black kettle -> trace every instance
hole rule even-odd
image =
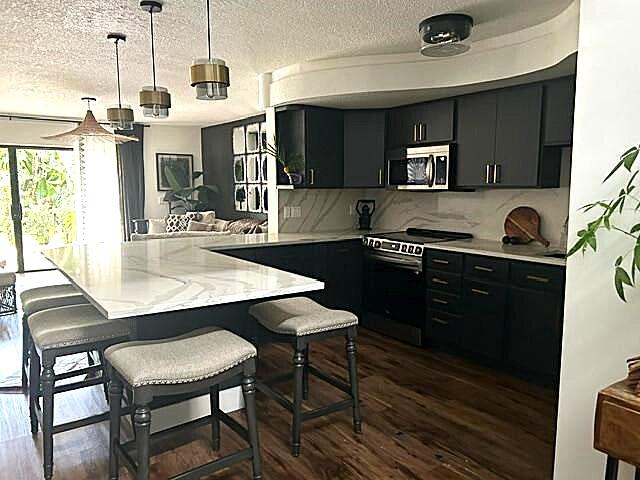
[[[356,210],[359,215],[359,230],[371,230],[371,217],[375,210],[375,200],[358,200],[356,206]]]

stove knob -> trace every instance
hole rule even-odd
[[[368,240],[367,238],[363,238],[362,242],[364,246],[367,246],[368,244]]]
[[[422,255],[423,249],[423,247],[418,246],[416,247],[415,248],[415,254],[418,255]]]
[[[401,250],[402,252],[406,252],[407,250],[407,245],[402,245]]]
[[[408,253],[412,254],[413,252],[414,254],[414,246],[412,245],[408,247]]]
[[[379,248],[381,247],[381,243],[380,241],[376,241],[373,243],[373,247],[375,248]]]

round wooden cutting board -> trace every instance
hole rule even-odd
[[[510,237],[515,237],[527,242],[535,240],[548,247],[550,243],[540,233],[540,217],[536,210],[530,207],[521,206],[516,208],[509,213],[505,219],[504,226],[505,234]]]

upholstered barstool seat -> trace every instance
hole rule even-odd
[[[14,314],[17,310],[16,301],[16,289],[15,291],[16,275],[12,272],[0,272],[0,315]]]
[[[107,363],[118,372],[129,385],[136,387],[147,385],[179,384],[200,381],[217,375],[257,355],[256,349],[252,344],[229,331],[213,327],[194,331],[181,336],[162,340],[128,342],[112,346],[104,352]]]
[[[294,367],[292,375],[279,375],[272,379],[268,379],[258,382],[258,389],[284,406],[293,414],[291,447],[294,456],[300,455],[302,422],[348,408],[352,408],[354,429],[357,434],[362,432],[356,361],[356,333],[358,322],[358,317],[349,311],[329,309],[306,297],[296,297],[269,301],[256,304],[249,308],[249,313],[266,329],[274,334],[275,340],[290,343],[294,349],[293,363]],[[330,336],[344,336],[346,340],[346,350],[349,375],[349,384],[317,369],[309,363],[309,347],[312,342]],[[348,399],[315,410],[303,412],[302,401],[308,399],[309,383],[309,373],[350,395]],[[272,388],[272,384],[292,377],[294,382],[293,402]]]
[[[27,316],[42,310],[76,304],[87,303],[87,301],[83,294],[70,284],[63,284],[61,285],[56,285],[33,288],[21,292],[20,296],[23,314]]]
[[[353,314],[347,311],[329,309],[306,297],[296,297],[264,302],[254,305],[249,308],[250,315],[257,319],[259,323],[269,330],[279,334],[301,336],[350,327],[358,324],[358,318]]]
[[[115,480],[119,479],[119,462],[122,457],[133,478],[140,480],[148,480],[150,468],[151,416],[150,404],[158,397],[198,393],[208,388],[210,397],[211,415],[195,422],[189,422],[173,429],[192,428],[203,421],[211,422],[212,448],[217,451],[220,447],[220,421],[225,423],[248,442],[248,447],[171,478],[189,479],[202,478],[216,471],[227,468],[230,464],[251,459],[253,467],[253,480],[262,479],[255,401],[255,365],[257,350],[252,344],[231,332],[215,327],[207,327],[173,338],[150,341],[134,341],[112,346],[105,350],[105,360],[109,368],[110,384],[109,388],[110,420],[110,454],[109,479]],[[223,383],[237,378],[241,381],[247,420],[246,428],[219,409],[219,387]],[[133,405],[133,423],[136,439],[126,444],[120,444],[120,423],[122,394],[125,387],[131,394]]]
[[[44,310],[30,315],[27,320],[34,345],[38,351],[43,351],[90,344],[106,341],[116,338],[127,337],[130,333],[130,326],[128,320],[110,320],[103,316],[96,308],[89,304],[79,304],[60,307]]]

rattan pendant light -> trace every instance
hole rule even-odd
[[[144,11],[150,14],[151,47],[153,84],[152,86],[143,86],[139,94],[140,106],[143,107],[143,114],[145,117],[160,118],[167,118],[169,114],[169,109],[171,106],[171,97],[167,89],[156,85],[155,49],[154,48],[154,29],[153,18],[154,14],[162,12],[162,3],[154,0],[142,0],[139,7]]]
[[[112,133],[101,126],[96,120],[91,110],[91,101],[97,100],[92,97],[82,97],[82,101],[87,101],[87,111],[84,119],[75,129],[59,134],[41,137],[44,139],[61,141],[60,142],[66,144],[71,144],[82,138],[93,138],[113,143],[120,144],[132,141],[138,141],[137,138]]]
[[[207,14],[207,21],[208,57],[205,59],[196,59],[190,68],[191,86],[196,88],[196,98],[200,100],[222,100],[227,99],[227,89],[230,85],[229,76],[229,70],[224,61],[217,58],[212,58],[211,49],[211,33],[210,4],[209,0],[206,0]]]
[[[118,105],[107,109],[107,118],[111,127],[117,130],[132,130],[133,126],[134,116],[132,108],[128,105],[123,105],[121,99],[120,73],[119,66],[119,52],[118,43],[126,41],[126,35],[119,33],[108,33],[107,39],[114,42],[115,46],[116,60],[117,88],[118,98]]]

